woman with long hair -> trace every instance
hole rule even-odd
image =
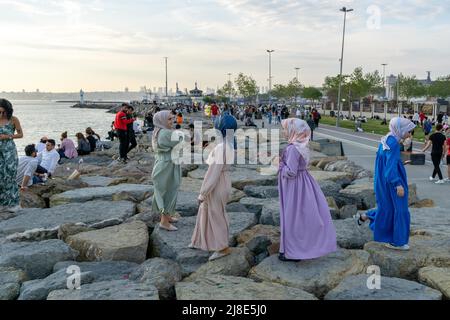
[[[59,154],[61,159],[63,158],[72,159],[78,157],[78,153],[74,143],[71,139],[68,138],[68,134],[69,133],[65,132],[61,134],[61,143],[60,147],[58,151]]]
[[[78,132],[76,135],[78,143],[78,147],[77,149],[78,155],[80,155],[81,156],[90,154],[91,150],[91,147],[89,142],[82,133]]]
[[[23,138],[23,133],[19,119],[13,115],[13,106],[8,100],[0,99],[0,210],[15,211],[20,208],[19,205],[19,188],[16,179],[18,163],[18,154],[14,140]]]

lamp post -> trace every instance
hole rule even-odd
[[[340,76],[339,80],[338,101],[338,115],[337,119],[336,126],[339,127],[339,123],[341,111],[341,99],[342,81],[343,63],[344,49],[345,39],[346,21],[346,17],[348,12],[352,12],[353,10],[354,9],[349,9],[345,7],[339,10],[344,13],[343,37],[342,42],[342,47],[340,63]],[[350,108],[352,108],[351,104],[350,103]]]
[[[296,78],[298,82],[299,80],[299,72],[300,68],[297,67],[295,68],[296,72]]]
[[[228,74],[229,79],[228,77],[229,94],[229,102],[231,105],[231,90],[232,92],[231,83],[231,75],[233,74],[229,73]]]
[[[386,71],[386,66],[389,64],[384,63],[382,64],[383,68],[383,78],[384,84],[383,82],[384,92],[384,97],[386,100],[387,96],[387,88]],[[384,118],[387,119],[387,110],[386,106],[383,105],[384,109]],[[385,104],[385,101],[384,102]]]
[[[165,61],[165,94],[167,100],[168,98],[168,57],[164,57]]]
[[[276,50],[267,50],[267,51],[269,54],[269,104],[271,104],[271,99],[272,81],[272,71],[271,58],[271,54]]]
[[[299,81],[299,72],[300,68],[298,67],[295,68],[296,72],[296,79],[298,83]],[[297,90],[295,93],[295,107],[297,104]]]

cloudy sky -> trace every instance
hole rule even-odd
[[[300,80],[307,85],[321,85],[325,76],[339,73],[343,15],[338,8],[345,6],[355,9],[348,17],[344,72],[361,65],[367,71],[382,70],[381,63],[388,63],[387,73],[416,74],[423,79],[429,69],[433,76],[450,74],[450,1],[422,0],[296,0],[52,0],[0,0],[0,91],[21,90],[61,91],[123,90],[126,86],[135,91],[145,84],[151,88],[164,86],[164,56],[169,56],[169,86],[173,88],[178,80],[181,88],[192,88],[196,80],[201,88],[221,86],[227,79],[227,72],[235,75],[240,72],[252,75],[260,86],[268,86],[268,49],[273,49],[273,83],[284,83],[296,76],[294,67],[301,67]]]

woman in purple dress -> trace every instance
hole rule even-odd
[[[293,118],[282,121],[283,132],[289,143],[280,159],[279,178],[280,210],[280,224],[281,230],[280,253],[279,258],[284,261],[295,260],[307,260],[322,257],[337,250],[336,233],[332,220],[328,204],[324,195],[317,183],[307,170],[310,157],[309,143],[311,134],[310,128],[305,121]]]

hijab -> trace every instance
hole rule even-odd
[[[234,131],[236,131],[238,127],[235,117],[234,117],[227,113],[228,114],[223,114],[219,124],[215,128],[220,131],[224,139],[224,142],[219,143],[207,159],[206,163],[210,165],[215,164],[224,164],[225,160],[225,164],[229,165],[234,163],[234,148],[235,146]],[[233,130],[233,134],[226,135],[228,130]]]
[[[286,119],[282,121],[282,125],[283,129],[287,130],[288,136],[288,143],[294,145],[301,155],[307,164],[309,164],[310,158],[310,152],[309,145],[311,134],[311,130],[308,124],[303,120],[295,118],[289,118],[291,119]]]
[[[411,132],[416,126],[413,122],[408,119],[399,117],[394,117],[396,118],[391,119],[389,126],[390,132],[380,140],[383,146],[383,150],[390,150],[390,148],[387,143],[388,137],[393,136],[396,140],[398,142],[409,132]]]
[[[152,143],[154,151],[158,148],[158,144],[157,144],[159,132],[162,130],[160,129],[166,129],[171,130],[171,129],[168,124],[168,121],[171,114],[171,112],[166,110],[167,111],[161,111],[155,114],[153,118],[153,122],[155,129],[154,128]]]

